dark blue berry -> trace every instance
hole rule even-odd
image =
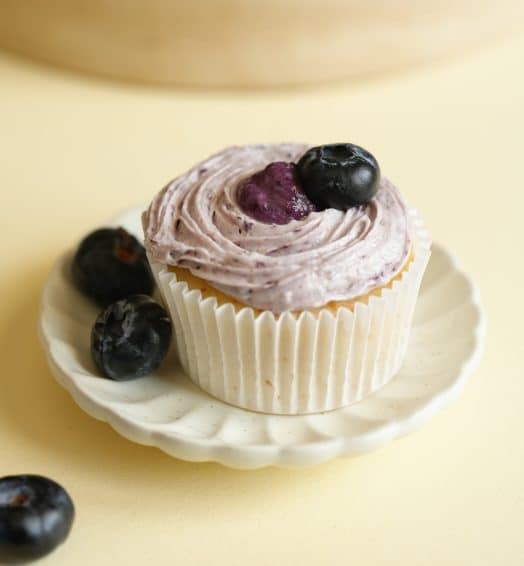
[[[122,228],[104,228],[95,231],[88,235],[80,244],[72,262],[72,271],[73,281],[78,289],[97,304],[102,307],[132,294],[152,294],[155,284],[148,262],[144,248],[135,237]]]
[[[62,486],[47,478],[36,475],[19,475],[0,478],[0,563],[16,563],[39,558],[49,553],[65,540],[71,528],[75,512],[73,502]]]
[[[356,145],[347,143],[340,143],[315,147],[309,150],[302,156],[297,165],[297,172],[305,193],[314,204],[320,209],[333,208],[345,211],[354,206],[368,203],[374,196],[379,188],[380,178],[380,168],[374,156],[364,149]]]
[[[165,310],[149,296],[143,295],[134,295],[110,305],[99,315],[92,330],[91,339],[91,353],[94,361],[103,375],[115,380],[124,380],[144,376],[155,370],[160,364],[166,355],[171,341],[171,322]]]

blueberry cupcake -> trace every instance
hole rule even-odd
[[[168,184],[155,198],[143,216],[145,245],[152,269],[174,323],[179,360],[192,380],[204,390],[227,403],[252,410],[280,414],[302,414],[331,410],[354,403],[383,386],[396,374],[403,360],[420,283],[430,255],[430,243],[420,220],[391,182],[381,176],[377,161],[369,152],[352,144],[336,144],[314,147],[295,144],[267,144],[228,148],[210,157]]]

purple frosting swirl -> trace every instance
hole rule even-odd
[[[371,202],[344,212],[332,209],[309,213],[306,217],[283,224],[268,224],[245,213],[238,201],[239,187],[250,177],[275,161],[297,162],[309,146],[295,144],[269,144],[227,148],[202,162],[167,185],[155,198],[143,216],[146,249],[152,259],[164,264],[186,268],[194,275],[246,305],[277,312],[315,308],[336,300],[351,300],[389,282],[402,268],[410,254],[411,242],[406,205],[398,191],[387,179],[383,178],[377,193]]]

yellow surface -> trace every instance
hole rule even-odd
[[[77,505],[77,519],[68,542],[42,563],[58,565],[173,564],[210,565],[444,565],[521,566],[524,562],[524,378],[522,316],[524,185],[524,39],[523,35],[446,64],[359,84],[279,93],[173,92],[92,80],[42,67],[0,53],[0,223],[4,237],[0,261],[0,344],[2,355],[0,406],[1,473],[35,472],[52,476],[68,487]],[[300,140],[316,143],[351,139],[376,153],[384,171],[420,210],[435,239],[453,250],[480,286],[489,317],[485,357],[461,397],[419,431],[368,455],[300,471],[270,469],[253,472],[232,471],[214,464],[191,464],[172,459],[157,450],[133,444],[82,412],[52,378],[35,334],[41,287],[55,258],[89,230],[123,208],[148,200],[169,178],[226,144],[263,141]]]

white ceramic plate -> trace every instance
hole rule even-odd
[[[116,382],[99,377],[90,356],[90,330],[99,311],[72,287],[69,277],[70,252],[59,261],[50,276],[43,294],[41,318],[41,334],[51,368],[58,382],[68,390],[78,404],[89,414],[108,423],[122,435],[135,442],[158,447],[174,457],[194,461],[214,461],[236,468],[257,468],[271,465],[290,467],[305,466],[374,449],[388,441],[416,429],[457,395],[479,361],[485,324],[476,288],[445,249],[436,244],[422,285],[406,360],[397,376],[380,391],[352,406],[323,414],[296,416],[265,415],[232,407],[213,398],[192,384],[182,371],[173,354],[164,362],[160,371],[146,378],[124,382]],[[111,223],[123,226],[140,237],[140,209],[133,209],[122,214]]]

